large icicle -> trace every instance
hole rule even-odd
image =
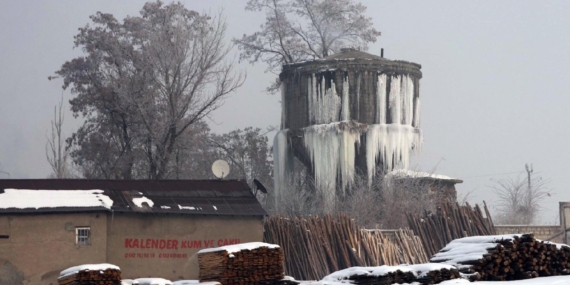
[[[421,106],[419,97],[415,97],[414,100],[414,116],[413,127],[420,129],[420,108]]]
[[[391,124],[378,124],[369,126],[366,135],[366,158],[369,184],[376,171],[376,163],[380,160],[383,165],[384,170],[390,170],[396,168],[407,168],[412,154],[421,150],[421,142],[422,138],[419,130],[407,125]]]
[[[348,76],[345,76],[343,83],[342,104],[341,117],[342,121],[346,121],[350,120],[350,104],[349,87]]]
[[[402,120],[402,124],[407,125],[412,125],[413,113],[414,115],[413,102],[414,88],[412,79],[408,76],[402,76],[402,88],[401,93],[403,117]]]
[[[341,107],[341,100],[336,91],[336,86],[333,80],[330,81],[331,88],[326,88],[326,80],[324,75],[319,83],[315,74],[311,74],[313,75],[309,78],[310,82],[308,89],[309,109],[310,121],[315,124],[324,124],[339,121],[339,115]]]
[[[386,104],[386,87],[387,89],[386,82],[387,78],[386,74],[382,74],[378,76],[377,89],[377,106],[376,119],[375,121],[380,124],[385,124],[386,122],[387,111]]]
[[[280,87],[281,93],[281,128],[279,129],[284,129],[286,125],[287,110],[286,95],[286,84],[281,84],[281,89]]]
[[[274,210],[278,212],[280,203],[285,195],[287,195],[286,191],[287,191],[293,170],[294,159],[290,143],[288,137],[289,129],[285,129],[278,132],[275,137],[273,142],[274,178],[274,193],[273,202]]]
[[[391,122],[395,124],[400,124],[401,122],[401,76],[396,75],[396,76],[391,77],[390,91],[389,96],[389,105],[391,116]]]

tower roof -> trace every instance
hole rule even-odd
[[[371,54],[352,48],[342,48],[339,53],[334,54],[326,57],[321,60],[325,60],[344,59],[367,59],[384,60],[388,60],[386,59],[376,55]]]

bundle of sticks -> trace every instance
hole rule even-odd
[[[240,284],[271,284],[284,278],[283,258],[283,253],[280,247],[276,245],[263,243],[248,243],[201,250],[198,252],[199,272],[199,276],[200,282],[209,281],[217,281],[225,285]]]
[[[441,204],[435,213],[424,212],[424,215],[408,214],[407,217],[409,226],[420,238],[428,256],[432,256],[452,240],[464,237],[484,235],[495,235],[496,233],[490,214],[484,201],[483,211],[478,205],[471,207],[467,202],[465,206],[461,206],[457,203],[453,202],[446,202]]]
[[[367,230],[360,227],[348,216],[343,213],[336,216],[328,215],[322,216],[298,217],[290,219],[277,216],[266,219],[264,234],[264,241],[269,243],[278,244],[282,247],[285,255],[285,273],[299,280],[319,280],[332,272],[355,266],[370,266],[425,263],[428,259],[420,240],[410,230],[404,229],[396,230],[391,239],[378,230]]]
[[[61,272],[58,281],[59,285],[121,285],[121,273],[119,268],[113,265],[107,264],[90,264],[88,265],[82,265],[69,268]]]
[[[410,283],[416,282],[420,284],[434,284],[453,279],[460,278],[460,272],[454,267],[449,265],[428,263],[428,264],[390,266],[368,267],[355,267],[335,272],[323,278],[323,281],[333,283],[339,282],[365,285],[372,284],[376,285]]]
[[[445,264],[456,266],[463,273],[469,274],[471,280],[486,280],[495,281],[518,280],[544,276],[565,275],[570,274],[570,246],[546,242],[535,239],[533,234],[523,234],[521,235],[477,236],[458,239],[451,242],[431,259],[431,262],[441,262]]]

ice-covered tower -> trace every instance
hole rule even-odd
[[[306,165],[314,176],[316,188],[327,199],[333,199],[335,195],[343,194],[345,189],[352,183],[357,172],[367,174],[370,181],[380,167],[386,170],[407,167],[412,153],[421,147],[419,81],[422,76],[419,64],[403,61],[394,61],[352,49],[345,49],[339,53],[322,59],[285,65],[280,76],[282,84],[282,116],[281,131],[276,135],[274,143],[275,183],[275,193],[277,200],[284,192],[285,185],[292,172],[293,155]]]

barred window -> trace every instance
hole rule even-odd
[[[90,227],[76,227],[76,245],[90,245]]]

